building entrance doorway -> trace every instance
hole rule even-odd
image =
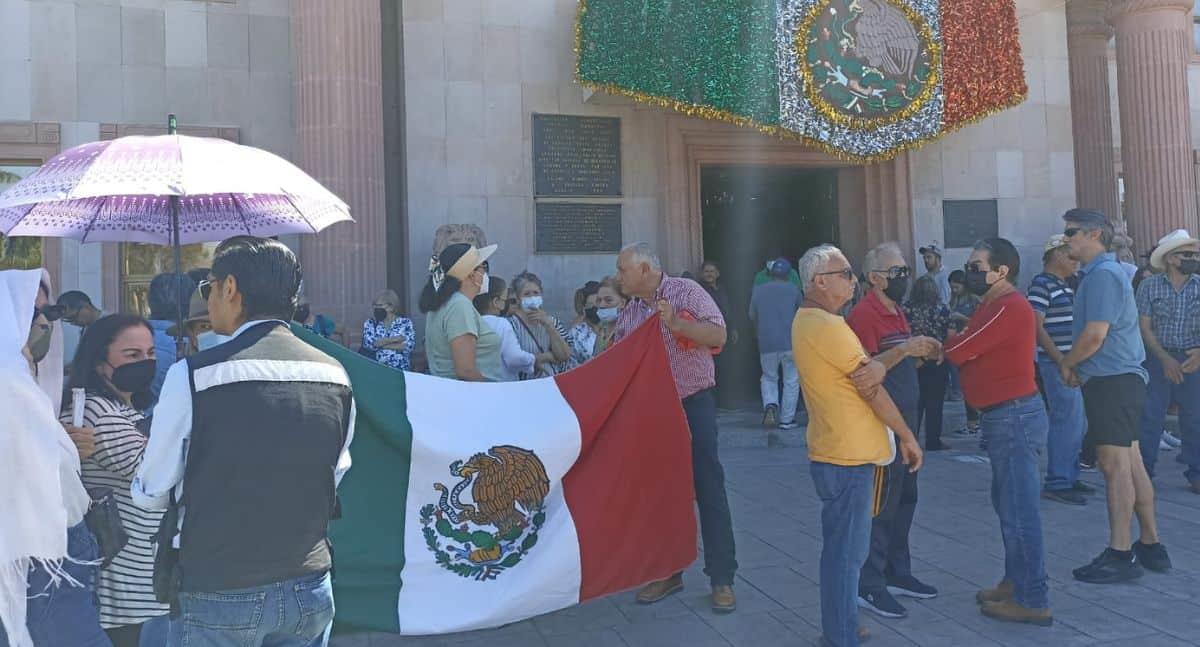
[[[701,211],[704,259],[717,262],[721,273],[720,283],[728,296],[728,327],[738,333],[737,343],[727,345],[718,361],[721,405],[726,408],[757,406],[760,397],[759,380],[761,373],[756,335],[747,313],[756,273],[764,268],[768,260],[783,256],[794,266],[807,248],[823,243],[838,244],[838,169],[751,165],[713,165],[700,168]]]

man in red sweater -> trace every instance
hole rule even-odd
[[[980,591],[977,596],[983,614],[1000,620],[1049,626],[1053,621],[1049,606],[1042,528],[1039,510],[1040,489],[1039,454],[1047,440],[1048,418],[1034,379],[1035,318],[1030,304],[1015,287],[1021,259],[1013,244],[1004,238],[991,238],[978,242],[966,265],[966,288],[983,300],[965,328],[945,341],[945,356],[959,368],[963,391],[968,404],[981,411],[981,427],[992,469],[992,502],[1000,522],[1005,552],[1005,576],[996,588]]]

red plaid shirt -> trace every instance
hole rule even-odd
[[[677,313],[689,312],[699,321],[725,327],[725,321],[717,305],[708,293],[694,280],[671,277],[664,274],[662,281],[653,298],[648,302],[641,299],[632,299],[623,309],[617,320],[614,336],[614,340],[620,340],[657,311],[656,303],[660,300],[665,300],[672,305]],[[672,372],[681,400],[716,385],[713,357],[708,347],[697,347],[692,350],[683,350],[665,324],[660,322],[661,333],[667,349]]]

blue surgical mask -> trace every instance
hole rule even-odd
[[[540,296],[533,296],[522,298],[521,302],[522,308],[527,311],[532,311],[541,309],[543,305],[543,297],[539,295]]]
[[[596,312],[601,323],[608,323],[614,321],[619,317],[619,309],[615,307],[609,308],[599,308]]]
[[[200,350],[203,351],[215,347],[232,339],[232,336],[222,335],[212,331],[208,331],[197,336],[197,342]]]

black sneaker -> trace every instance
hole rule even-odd
[[[1106,548],[1100,555],[1089,564],[1073,570],[1073,574],[1076,579],[1084,582],[1098,584],[1109,584],[1130,581],[1141,577],[1144,573],[1143,569],[1134,558],[1126,558],[1119,555],[1112,548]]]
[[[931,599],[937,597],[938,591],[935,587],[925,584],[913,576],[910,575],[906,577],[895,578],[888,581],[887,591],[895,596],[901,596],[919,599]]]
[[[1155,572],[1162,573],[1168,571],[1172,566],[1171,561],[1164,546],[1160,543],[1150,544],[1144,544],[1139,540],[1133,544],[1132,548],[1137,563],[1141,564],[1145,568]]]
[[[1084,495],[1072,489],[1067,489],[1063,490],[1042,490],[1042,498],[1070,505],[1083,506],[1087,501]]]
[[[778,406],[774,404],[770,404],[765,409],[762,424],[766,427],[775,427],[778,423]]]
[[[1075,481],[1071,489],[1076,492],[1086,495],[1092,495],[1097,492],[1096,488],[1089,485],[1082,481]]]
[[[859,607],[870,611],[884,618],[902,618],[907,617],[907,610],[885,589],[867,592],[860,591],[857,601]]]

